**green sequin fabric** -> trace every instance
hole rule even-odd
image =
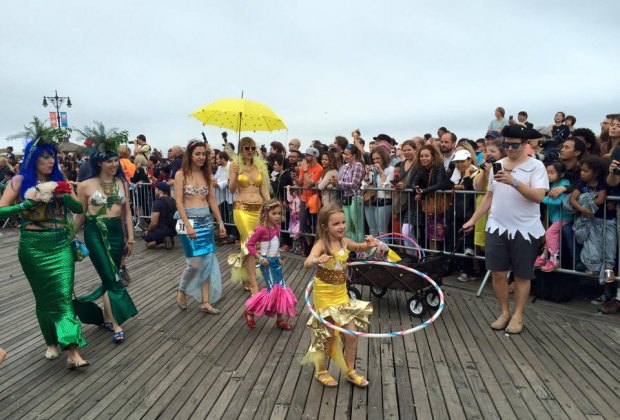
[[[130,296],[122,283],[119,273],[123,250],[125,246],[125,238],[120,217],[109,218],[92,216],[87,214],[84,226],[84,235],[85,243],[90,253],[90,258],[103,284],[89,295],[77,297],[80,302],[91,302],[101,297],[106,291],[110,299],[113,317],[119,325],[139,313]]]
[[[66,228],[41,231],[21,230],[18,253],[19,261],[32,289],[36,304],[36,314],[44,340],[48,346],[59,345],[63,349],[70,344],[74,344],[82,348],[86,343],[82,335],[81,323],[76,316],[72,302],[75,266],[74,255],[71,248],[71,242]]]

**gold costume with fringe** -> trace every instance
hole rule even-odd
[[[321,317],[338,326],[343,327],[353,320],[356,331],[368,331],[369,323],[369,317],[373,312],[372,303],[360,300],[350,300],[346,285],[346,264],[349,254],[348,250],[343,249],[338,252],[333,252],[333,257],[328,262],[317,267],[313,287],[313,306],[315,310]],[[313,362],[317,371],[324,369],[326,362],[326,356],[330,357],[345,372],[349,370],[344,360],[343,345],[340,333],[327,327],[312,315],[306,324],[312,330],[312,338],[309,350],[303,358],[302,363]],[[327,355],[327,343],[330,337],[335,337]]]

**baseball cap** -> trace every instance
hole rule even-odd
[[[384,134],[382,133],[375,137],[372,138],[376,141],[385,141],[393,145],[395,145],[398,143],[393,138],[386,134]]]
[[[455,161],[463,161],[469,158],[470,159],[471,159],[471,155],[469,151],[467,150],[457,150],[452,160]]]
[[[165,182],[160,182],[155,185],[155,188],[160,190],[165,193],[170,193],[170,186]]]
[[[316,148],[312,147],[308,147],[306,150],[305,155],[310,155],[315,157],[318,158],[320,154],[318,150]]]
[[[494,139],[501,137],[501,133],[495,130],[489,130],[491,131],[487,131],[486,135],[485,133],[485,138],[488,137],[490,137]]]

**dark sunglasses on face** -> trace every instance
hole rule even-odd
[[[244,150],[247,151],[256,151],[256,147],[254,146],[244,146]]]
[[[521,148],[522,143],[504,142],[501,143],[502,148],[506,149],[511,148],[514,150],[517,150],[520,146]]]

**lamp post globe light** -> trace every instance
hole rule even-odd
[[[48,101],[52,103],[56,110],[56,116],[58,127],[61,127],[61,120],[60,109],[62,105],[66,102],[67,107],[71,108],[72,104],[70,97],[59,97],[55,89],[55,96],[44,96],[42,105],[47,108],[48,104]]]

